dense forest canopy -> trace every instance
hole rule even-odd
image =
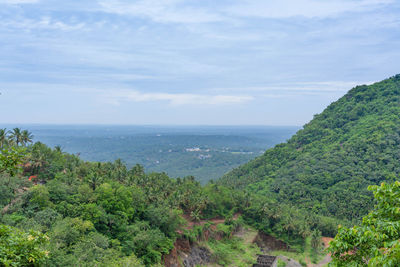
[[[1,260],[3,264],[19,266],[44,264],[48,266],[137,266],[144,265],[148,266],[161,263],[163,255],[169,254],[177,238],[186,238],[192,241],[196,239],[199,229],[187,230],[187,218],[195,222],[201,219],[224,218],[230,223],[234,214],[241,214],[245,222],[265,232],[279,236],[290,242],[302,243],[306,237],[314,233],[335,233],[337,222],[332,220],[307,213],[287,205],[278,205],[267,198],[252,195],[240,190],[235,190],[212,182],[203,186],[191,176],[173,179],[162,173],[145,173],[142,166],[136,165],[129,170],[121,160],[103,163],[82,161],[79,157],[63,152],[60,147],[50,148],[41,143],[30,144],[31,140],[17,143],[15,137],[4,129],[4,141],[0,149],[1,162],[0,171],[0,221],[3,232],[0,236],[6,244],[11,237],[27,248],[24,252],[12,247],[5,252]],[[27,258],[29,264],[23,261],[26,253],[36,255],[33,259]],[[223,231],[233,228],[227,224]],[[32,237],[37,237],[35,243],[30,242]]]
[[[162,257],[170,252],[177,237],[192,236],[185,229],[186,219],[181,215],[185,214],[195,221],[201,218],[232,217],[233,212],[241,210],[244,194],[215,184],[203,186],[192,177],[172,179],[164,173],[145,173],[143,167],[137,165],[128,170],[121,160],[104,163],[83,161],[76,156],[63,152],[59,146],[52,149],[41,143],[29,144],[32,140],[20,141],[13,133],[22,131],[14,129],[11,133],[4,128],[0,137],[2,141],[0,150],[0,224],[0,257],[0,265],[13,266],[147,266],[161,263]]]
[[[248,190],[252,193],[266,196],[278,202],[301,207],[318,214],[348,220],[359,219],[373,207],[373,196],[367,189],[368,185],[377,184],[383,181],[392,181],[399,177],[400,169],[400,74],[385,80],[368,86],[364,85],[353,88],[344,96],[327,107],[322,113],[317,115],[287,142],[266,151],[265,154],[225,175],[219,182],[224,185]]]

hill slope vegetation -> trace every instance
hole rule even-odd
[[[394,181],[400,174],[400,74],[388,79],[368,86],[364,85],[355,87],[337,101],[328,106],[322,113],[317,115],[288,141],[266,151],[263,155],[225,175],[218,183],[242,189],[246,188],[252,193],[267,196],[277,202],[291,204],[325,216],[331,216],[341,219],[350,220],[357,219],[366,214],[373,206],[373,196],[367,189],[368,185],[377,184],[383,181]]]

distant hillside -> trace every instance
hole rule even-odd
[[[288,141],[266,151],[263,155],[236,169],[221,178],[219,183],[232,186],[236,188],[246,188],[261,195],[269,196],[277,201],[296,205],[313,211],[322,215],[333,216],[344,219],[356,219],[365,214],[372,206],[372,194],[365,189],[371,184],[377,184],[386,180],[396,180],[400,175],[400,74],[388,79],[368,86],[364,85],[355,87],[337,101],[328,106],[322,113],[317,115]]]

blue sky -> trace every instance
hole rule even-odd
[[[268,0],[214,1],[148,0],[144,1],[110,0],[89,1],[21,0],[0,0],[0,123],[114,124],[245,125],[302,125],[357,84],[367,84],[387,78],[400,72],[400,1],[388,0]]]

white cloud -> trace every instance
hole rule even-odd
[[[172,105],[178,106],[179,105],[217,105],[234,104],[246,102],[253,100],[253,97],[249,96],[241,95],[207,95],[195,94],[173,93],[143,93],[138,91],[126,90],[120,90],[118,91],[114,90],[104,93],[102,96],[103,100],[109,103],[113,104],[118,105],[122,102],[146,102],[165,101]]]
[[[17,20],[4,20],[0,22],[0,25],[6,26],[8,28],[18,28],[26,30],[39,29],[43,29],[61,31],[66,31],[77,30],[81,29],[85,27],[85,23],[76,23],[72,24],[63,22],[47,16],[45,16],[38,19],[27,19],[25,18]]]
[[[235,21],[233,17],[250,17],[273,18],[287,18],[299,16],[309,18],[313,18],[317,17],[321,18],[334,16],[348,12],[362,12],[376,9],[378,7],[389,4],[394,3],[396,0],[332,0],[328,1],[314,0],[244,0],[224,6],[218,3],[209,7],[206,5],[199,6],[191,5],[182,0],[142,0],[134,2],[123,0],[99,0],[99,4],[104,12],[148,18],[156,22],[167,23],[204,23],[222,21]]]
[[[328,1],[306,0],[272,0],[268,1],[260,0],[255,1],[253,0],[249,0],[245,1],[241,1],[240,4],[229,7],[225,10],[230,14],[238,16],[251,17],[274,18],[286,18],[300,16],[309,18],[320,17],[328,17],[347,12],[357,12],[371,10],[379,6],[392,3],[395,1],[393,0],[363,0],[359,1],[351,0],[332,0]]]
[[[252,92],[252,94],[260,94],[266,97],[277,97],[290,96],[315,94],[334,93],[341,93],[346,92],[357,85],[368,84],[366,85],[374,83],[370,81],[366,82],[346,81],[326,81],[324,82],[300,82],[284,84],[280,84],[267,86],[239,87],[231,88],[218,88],[210,89],[209,91],[221,93],[238,92],[242,93],[247,92]],[[269,92],[268,95],[264,93]]]
[[[0,0],[0,4],[30,4],[37,3],[40,1],[38,0]]]
[[[124,15],[129,15],[147,18],[157,22],[168,23],[200,23],[213,22],[223,20],[223,18],[219,15],[201,8],[197,8],[183,5],[182,0],[144,0],[133,3],[129,1],[111,0],[103,0],[98,2],[105,12],[114,13]]]

